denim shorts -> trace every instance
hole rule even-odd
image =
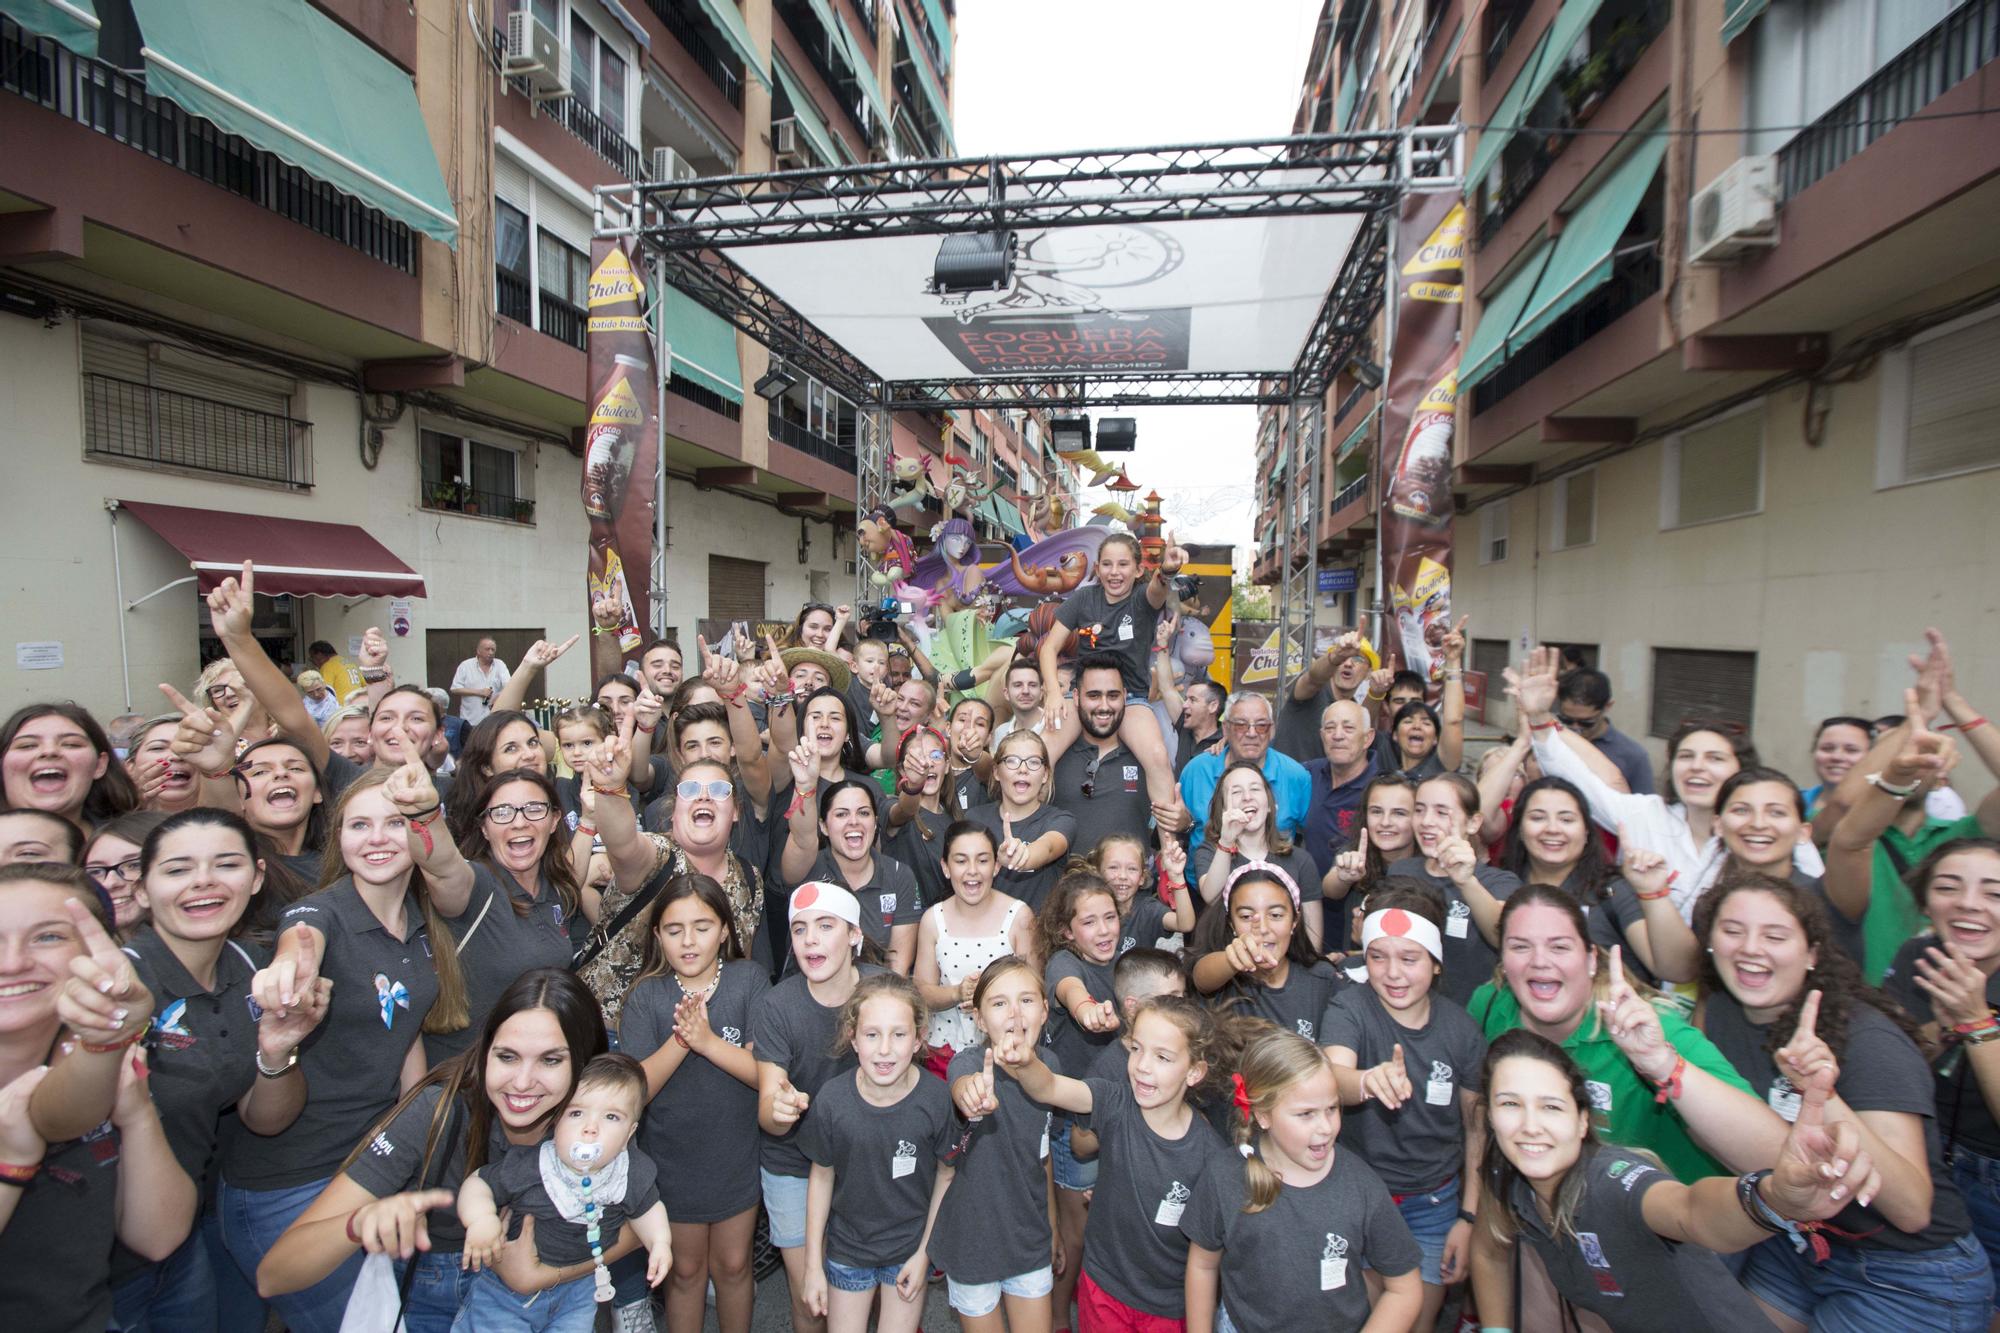
[[[1459,1181],[1455,1178],[1432,1193],[1402,1195],[1398,1208],[1421,1250],[1420,1271],[1423,1283],[1442,1286],[1442,1260],[1449,1233],[1458,1220],[1460,1201]]]
[[[901,1265],[866,1268],[847,1266],[826,1258],[824,1268],[830,1287],[848,1293],[872,1292],[878,1287],[894,1287],[901,1269]]]
[[[453,1333],[590,1333],[596,1322],[595,1284],[592,1275],[573,1279],[527,1297],[509,1290],[491,1269],[474,1274],[453,1327]]]
[[[1066,1119],[1058,1119],[1059,1131],[1052,1134],[1050,1146],[1055,1184],[1060,1188],[1074,1192],[1086,1191],[1093,1188],[1098,1175],[1098,1160],[1078,1161],[1070,1152],[1071,1122]]]
[[[1996,1285],[1996,1290],[2000,1292],[2000,1162],[1971,1152],[1961,1146],[1955,1151],[1951,1165],[1953,1178],[1968,1210],[1974,1234],[1986,1252]],[[1996,1294],[1995,1305],[2000,1308],[2000,1294]]]
[[[806,1236],[808,1178],[777,1175],[770,1171],[760,1168],[763,1203],[768,1216],[771,1244],[780,1250],[804,1247]]]
[[[1005,1278],[997,1282],[976,1284],[963,1284],[947,1278],[948,1304],[953,1311],[966,1318],[980,1318],[991,1314],[1000,1307],[1003,1295],[1024,1299],[1034,1299],[1049,1295],[1053,1291],[1054,1275],[1051,1265],[1033,1271]]]
[[[1983,1333],[1989,1322],[1994,1291],[1992,1270],[1978,1242],[1968,1235],[1933,1250],[1906,1252],[1836,1243],[1826,1262],[1816,1265],[1796,1251],[1786,1236],[1775,1236],[1748,1251],[1741,1277],[1748,1290],[1782,1312],[1822,1333],[1878,1333],[1885,1329],[1922,1329],[1929,1333]]]

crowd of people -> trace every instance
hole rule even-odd
[[[1898,716],[1828,718],[1795,777],[1761,759],[1741,725],[1692,717],[1667,740],[1664,772],[1612,724],[1608,678],[1537,648],[1506,676],[1519,734],[1467,752],[1463,620],[1441,642],[1441,680],[1385,669],[1359,634],[1342,635],[1276,698],[1174,673],[1177,548],[1146,565],[1137,541],[1114,534],[1047,630],[966,671],[938,672],[917,636],[860,632],[847,607],[802,606],[784,637],[648,644],[628,664],[595,632],[591,704],[530,712],[536,680],[586,635],[534,644],[511,670],[485,641],[443,692],[396,680],[380,633],[294,679],[253,637],[254,569],[208,596],[223,655],[161,715],[108,730],[73,702],[21,707],[0,734],[0,1307],[18,1330],[337,1330],[570,1329],[750,1329],[764,1246],[782,1263],[794,1329],[915,1331],[934,1283],[968,1331],[1410,1329],[1987,1329],[2000,1244],[2000,795],[1969,812],[1950,781],[1965,752],[2000,776],[2000,737],[1957,688],[1947,641],[1932,630]]]

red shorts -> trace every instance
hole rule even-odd
[[[1080,1275],[1076,1290],[1077,1324],[1078,1333],[1184,1333],[1186,1321],[1141,1312],[1122,1303],[1094,1282],[1086,1272]]]

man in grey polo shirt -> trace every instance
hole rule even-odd
[[[1186,829],[1189,815],[1179,803],[1163,810],[1150,802],[1138,758],[1120,743],[1119,732],[1127,705],[1122,668],[1114,655],[1093,653],[1078,659],[1075,706],[1067,711],[1061,728],[1045,722],[1043,737],[1054,761],[1051,801],[1077,819],[1077,834],[1071,846],[1072,855],[1089,856],[1106,836],[1120,832],[1150,843],[1149,825],[1156,822],[1168,834]]]
[[[1582,668],[1566,673],[1558,684],[1557,709],[1564,726],[1590,742],[1618,768],[1632,794],[1651,794],[1655,791],[1652,763],[1644,746],[1611,725],[1612,689],[1608,676],[1596,669]]]

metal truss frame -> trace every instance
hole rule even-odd
[[[1394,207],[1407,191],[1458,188],[1459,129],[1443,126],[1083,152],[879,163],[600,187],[596,199],[596,235],[635,239],[657,274],[767,347],[775,357],[837,389],[861,407],[856,503],[864,513],[886,493],[892,412],[982,407],[1087,407],[1208,404],[1285,405],[1290,464],[1285,485],[1288,534],[1282,547],[1279,691],[1289,690],[1292,662],[1310,658],[1314,625],[1314,578],[1323,486],[1318,456],[1325,429],[1325,398],[1341,366],[1370,338],[1387,289],[1386,265]],[[887,381],[725,254],[736,247],[891,236],[963,234],[1009,228],[1191,221],[1355,212],[1365,219],[1291,368],[1258,372],[1066,373],[1002,382],[983,377]],[[870,590],[867,562],[857,558],[859,596]],[[1294,525],[1302,503],[1310,519]]]

